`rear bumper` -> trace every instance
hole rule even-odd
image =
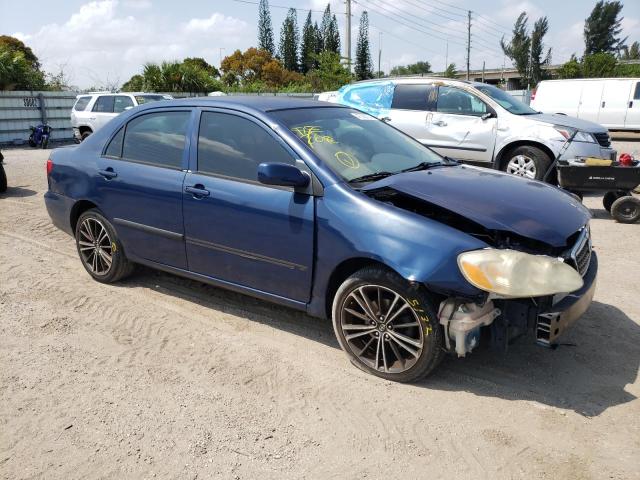
[[[54,225],[60,229],[73,236],[74,233],[71,228],[70,221],[70,215],[74,202],[71,198],[49,191],[44,194],[44,198],[47,211]]]
[[[581,289],[566,296],[560,300],[545,311],[538,314],[536,326],[536,339],[538,344],[545,346],[551,346],[557,343],[559,337],[568,329],[585,313],[592,301],[595,291],[598,266],[598,261],[596,253],[592,252],[589,268],[584,276],[584,284]]]

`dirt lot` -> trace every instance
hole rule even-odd
[[[464,359],[447,359],[435,375],[418,385],[395,384],[366,375],[350,365],[338,347],[330,323],[243,296],[146,269],[116,287],[92,282],[79,263],[72,239],[51,225],[41,197],[46,189],[45,151],[9,150],[5,152],[10,190],[0,197],[0,474],[3,479],[184,478],[303,478],[608,479],[640,479],[640,300],[640,225],[617,225],[602,208],[599,196],[584,200],[596,215],[591,228],[601,267],[595,302],[565,340],[568,344],[552,352],[526,343],[515,344],[505,356],[482,350]]]

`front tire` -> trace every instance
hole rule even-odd
[[[77,250],[84,268],[96,280],[103,283],[114,283],[128,276],[133,270],[133,264],[127,260],[121,244],[113,227],[103,215],[96,209],[90,209],[83,213],[79,218],[76,225],[75,233]]]
[[[392,381],[411,382],[426,376],[433,371],[443,358],[443,333],[438,321],[433,301],[423,287],[409,282],[393,272],[379,267],[369,267],[360,270],[349,277],[338,289],[333,302],[333,326],[341,347],[356,366],[369,373]]]
[[[85,131],[81,134],[81,142],[83,142],[87,138],[93,133],[89,130]]]
[[[531,179],[542,180],[547,170],[551,164],[552,160],[549,155],[539,148],[532,146],[525,145],[514,148],[508,152],[503,163],[503,170],[509,173]]]

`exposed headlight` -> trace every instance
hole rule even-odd
[[[559,133],[566,139],[569,139],[575,132],[575,136],[573,137],[573,141],[582,142],[592,143],[596,143],[595,137],[589,133],[575,130],[567,127],[559,126],[554,126],[554,129]]]
[[[567,293],[577,290],[583,286],[583,280],[577,271],[560,259],[542,255],[534,255],[514,250],[504,249],[484,249],[466,252],[458,255],[458,265],[464,277],[473,285],[482,290],[500,295],[505,297],[518,298],[544,296],[560,293]]]

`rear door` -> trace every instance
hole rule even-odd
[[[626,114],[627,114],[629,98],[631,91],[632,81],[628,80],[605,80],[604,84],[598,121],[599,123],[608,128],[624,128]]]
[[[191,168],[195,171],[187,173],[184,191],[184,220],[189,271],[300,302],[308,302],[310,294],[314,247],[314,198],[308,194],[295,192],[292,188],[263,185],[257,181],[257,168],[261,162],[281,162],[305,167],[295,157],[292,151],[262,123],[247,115],[221,110],[202,111],[197,140],[197,154],[192,153]]]
[[[628,104],[628,108],[625,120],[625,129],[640,130],[640,81],[634,81],[632,90],[631,88],[631,93]]]
[[[483,100],[467,91],[457,87],[444,85],[438,87],[438,91],[436,111],[430,116],[429,129],[430,146],[443,155],[462,160],[476,162],[491,162],[493,158],[493,151],[495,144],[497,120],[494,113],[493,117],[482,119],[483,115],[494,112]]]
[[[186,139],[192,113],[189,109],[157,110],[134,117],[113,136],[98,164],[99,169],[95,181],[102,210],[115,227],[127,253],[139,258],[182,269],[187,268],[184,241],[184,231],[182,209],[182,188],[188,161],[188,143]]]
[[[389,113],[386,119],[390,124],[406,133],[426,145],[432,144],[433,139],[429,128],[431,111],[435,109],[436,103],[437,89],[434,85],[422,83],[423,84],[397,84],[394,90],[393,99]]]
[[[578,81],[574,82],[575,88],[581,90],[579,107],[577,117],[581,119],[598,122],[598,118],[602,99],[603,82],[599,80],[594,80],[592,81]]]

